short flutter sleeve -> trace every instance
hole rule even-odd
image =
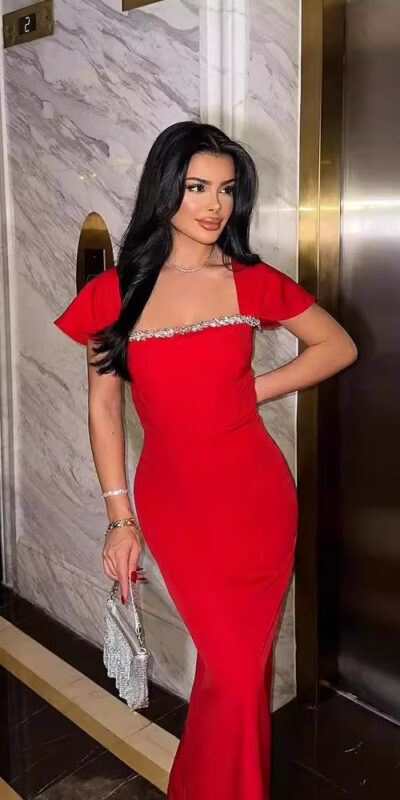
[[[265,329],[280,327],[281,321],[294,317],[307,309],[317,300],[316,296],[308,292],[293,279],[274,267],[262,261],[255,268],[258,273],[257,278],[257,296],[256,301],[257,315],[261,321],[261,328]]]
[[[58,328],[75,341],[85,346],[88,341],[97,330],[110,324],[118,318],[121,305],[118,276],[115,266],[106,270],[90,280],[86,283],[59,317],[52,321]]]

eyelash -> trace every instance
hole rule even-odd
[[[189,191],[196,188],[205,189],[205,185],[198,183],[197,184],[193,184],[186,187]],[[233,186],[229,186],[224,188],[226,189],[224,190],[228,195],[232,195],[234,191],[235,187]]]

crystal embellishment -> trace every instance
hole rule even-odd
[[[186,325],[175,327],[155,329],[145,329],[133,331],[129,336],[129,340],[134,340],[139,341],[150,338],[164,338],[171,337],[176,334],[184,334],[189,332],[202,330],[209,327],[219,327],[234,324],[247,324],[261,329],[261,323],[260,319],[251,315],[235,314],[231,315],[220,316]]]
[[[103,622],[103,661],[109,677],[114,678],[120,696],[132,710],[149,705],[148,682],[148,671],[150,654],[146,647],[140,616],[141,612],[136,588],[133,582],[129,580],[129,592],[124,606],[121,601],[119,582],[115,580],[104,605]]]

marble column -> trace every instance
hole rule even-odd
[[[225,132],[240,140],[251,153],[259,172],[260,190],[251,231],[251,244],[264,260],[297,279],[297,241],[299,129],[300,2],[293,0],[202,0],[200,20],[200,106],[202,119],[222,127]],[[295,693],[294,577],[285,601],[278,632],[275,653],[272,706],[276,708],[289,701]],[[296,480],[296,453],[295,430],[297,394],[292,393],[282,398],[259,407],[265,425],[283,452]],[[284,329],[257,333],[253,363],[256,375],[291,360],[297,353],[297,340]]]

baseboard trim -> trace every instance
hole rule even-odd
[[[26,634],[0,615],[0,664],[11,673],[122,761],[166,794],[170,769],[179,743],[179,739],[155,723],[150,721],[138,712],[130,710],[125,703],[113,696],[93,681]],[[11,794],[10,800],[15,800]]]
[[[22,800],[21,796],[14,791],[11,786],[8,785],[4,780],[0,778],[0,794],[1,800]]]

